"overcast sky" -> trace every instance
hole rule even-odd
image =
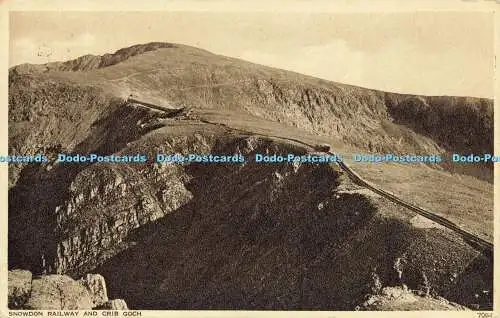
[[[25,63],[44,63],[50,61],[67,60],[86,54],[100,54],[109,53],[126,46],[153,41],[165,41],[196,46],[213,52],[345,83],[389,91],[433,95],[462,95],[486,97],[493,97],[494,29],[493,14],[482,12],[468,13],[448,12],[394,13],[302,13],[174,12],[153,13],[149,12],[12,12],[10,16],[10,66]]]

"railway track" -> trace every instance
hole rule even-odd
[[[471,246],[493,260],[493,254],[494,248],[493,244],[465,230],[456,224],[438,214],[406,201],[387,191],[365,180],[344,162],[336,162],[342,170],[346,173],[353,182],[377,194],[430,220],[449,229],[458,234]],[[317,148],[317,144],[311,144],[294,138],[290,138],[279,136],[262,134],[232,127],[224,124],[201,119],[200,121],[204,123],[226,127],[233,130],[242,132],[251,135],[256,135],[269,138],[274,138],[297,143],[307,147],[313,150]],[[130,102],[154,109],[169,112],[174,111],[164,107],[143,102],[131,98]],[[330,151],[322,151],[331,155],[337,155]]]
[[[494,248],[493,244],[463,229],[459,226],[449,220],[421,207],[415,205],[401,199],[393,194],[374,185],[368,182],[361,177],[343,162],[338,162],[338,164],[343,171],[345,171],[352,180],[359,185],[364,187],[386,198],[393,202],[410,210],[426,218],[451,230],[458,234],[473,247],[483,252],[487,256],[492,257]]]

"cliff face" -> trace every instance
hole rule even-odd
[[[122,50],[90,63],[86,57],[41,70],[22,67],[12,68],[9,80],[9,154],[32,155],[45,152],[52,162],[9,166],[9,268],[26,268],[37,274],[65,274],[77,279],[94,270],[106,277],[111,297],[123,298],[135,308],[266,309],[352,309],[364,301],[373,272],[388,286],[404,283],[418,289],[424,272],[435,293],[465,305],[491,306],[491,294],[481,293],[492,289],[492,268],[490,262],[455,235],[439,228],[422,228],[415,225],[412,214],[351,184],[335,165],[257,165],[250,162],[243,165],[157,164],[53,163],[57,153],[114,155],[192,153],[241,154],[251,158],[254,153],[306,153],[305,149],[295,144],[251,133],[255,130],[288,134],[293,130],[328,136],[347,149],[426,153],[470,150],[492,152],[492,102],[473,98],[405,96],[358,88],[252,64],[180,45],[154,44]],[[169,107],[188,106],[203,110],[191,116],[169,119],[161,112],[125,102],[124,97],[133,92],[139,99]],[[220,116],[233,125],[243,122],[248,132],[207,122],[206,116]],[[402,277],[394,267],[396,261],[404,265]],[[251,120],[242,120],[237,113],[245,113]],[[427,173],[445,173],[435,167]],[[485,172],[480,169],[464,173],[472,174]]]

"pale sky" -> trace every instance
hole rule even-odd
[[[196,46],[216,53],[319,77],[339,82],[388,91],[430,95],[462,95],[484,97],[493,97],[494,33],[493,14],[485,12],[355,13],[239,12],[15,12],[10,14],[10,66],[25,63],[42,63],[72,59],[82,55],[111,53],[123,47],[154,41],[163,41]]]

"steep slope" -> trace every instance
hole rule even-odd
[[[52,310],[79,310],[102,309],[127,309],[126,303],[121,299],[108,300],[106,282],[102,276],[97,274],[88,274],[77,282],[65,275],[46,275],[33,277],[31,272],[23,270],[14,270],[8,272],[8,301],[9,309]]]
[[[421,272],[426,272],[436,293],[453,296],[452,300],[468,305],[476,303],[475,294],[491,289],[491,269],[487,260],[455,235],[443,229],[423,229],[412,225],[413,215],[380,198],[369,196],[340,175],[338,168],[321,165],[258,165],[249,163],[245,165],[127,165],[97,164],[81,168],[72,179],[65,198],[59,196],[55,213],[33,221],[33,214],[12,224],[41,231],[34,236],[32,231],[13,231],[19,237],[11,237],[11,251],[23,253],[11,258],[24,261],[10,266],[30,268],[38,272],[68,273],[76,277],[92,270],[102,273],[108,279],[111,297],[122,297],[134,308],[198,308],[202,309],[257,308],[277,309],[310,308],[353,309],[369,291],[370,273],[375,270],[386,284],[400,283],[393,265],[400,258],[404,264],[403,282],[416,289],[421,282]],[[150,133],[128,146],[124,153],[202,153],[234,154],[304,152],[300,147],[248,136],[197,122],[172,122],[168,126]],[[40,195],[34,192],[24,201],[34,205],[25,209],[39,215],[47,210],[40,202],[32,201]],[[60,172],[45,177],[49,180],[74,169],[70,164],[51,168]],[[26,250],[42,253],[45,264],[39,263],[41,255],[27,254]],[[467,293],[463,293],[464,284],[469,287],[473,276],[474,287]],[[489,298],[479,299],[482,308],[489,306]],[[454,279],[464,280],[458,285]]]
[[[415,224],[415,215],[350,183],[335,165],[245,165],[116,164],[103,163],[71,164],[49,163],[11,165],[9,171],[9,268],[26,268],[36,273],[70,274],[76,278],[96,269],[106,277],[112,297],[123,298],[134,308],[249,308],[290,309],[309,308],[352,309],[363,301],[373,271],[389,286],[403,283],[418,289],[424,271],[435,292],[463,305],[490,308],[492,285],[492,262],[448,230]],[[362,89],[261,66],[180,45],[152,44],[124,49],[107,58],[88,64],[86,58],[46,67],[15,67],[9,73],[9,153],[31,155],[42,152],[54,159],[57,153],[80,154],[145,154],[153,158],[156,153],[207,153],[251,156],[256,153],[306,153],[306,149],[294,143],[253,134],[279,135],[333,144],[334,152],[345,153],[364,150],[418,153],[461,151],[492,151],[492,101],[471,98],[407,96]],[[472,201],[460,202],[470,214],[451,207],[443,213],[451,219],[459,219],[470,231],[485,231],[484,236],[491,238],[492,185],[474,178],[453,176],[440,167],[404,166],[418,179],[426,174],[440,188],[452,188],[444,195],[451,200],[463,200],[448,182],[471,186],[470,195],[486,203],[479,207]],[[176,118],[124,101],[128,95],[168,107],[194,107],[192,115]],[[384,181],[401,183],[401,177],[389,167],[380,167]],[[407,184],[417,200],[433,191]],[[451,124],[434,120],[450,117],[458,128],[454,136],[450,135]],[[406,265],[401,278],[393,268],[398,259]],[[487,176],[487,169],[470,169],[463,173]]]

